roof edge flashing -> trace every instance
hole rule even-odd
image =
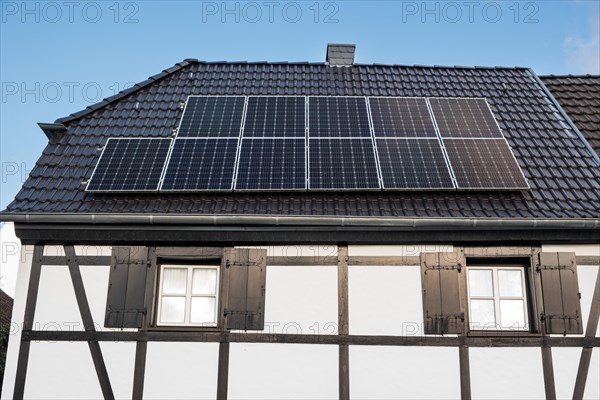
[[[48,123],[38,122],[38,125],[50,142],[51,141],[56,138],[58,138],[67,131],[67,127],[60,123]]]

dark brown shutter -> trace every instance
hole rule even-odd
[[[464,313],[461,313],[459,287],[459,275],[462,269],[462,253],[421,253],[421,266],[425,330],[425,334],[453,334],[462,332]]]
[[[264,330],[265,289],[266,283],[266,261],[267,255],[266,250],[254,249],[225,249],[222,265],[226,270],[227,287],[224,312],[226,323],[226,329],[247,330]]]
[[[114,247],[112,255],[105,320],[105,327],[116,328],[137,328],[141,327],[143,315],[145,314],[144,299],[147,272],[149,264],[148,247]]]
[[[540,256],[540,263],[537,269],[541,279],[543,303],[541,318],[545,325],[546,333],[551,334],[583,334],[583,327],[581,318],[580,297],[578,286],[576,259],[575,253],[565,252],[542,252]]]

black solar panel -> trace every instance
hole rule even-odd
[[[476,138],[504,138],[498,127],[494,117],[489,108],[485,99],[453,98],[430,98],[429,100],[441,137]]]
[[[437,189],[452,189],[454,186],[444,158],[442,148],[437,138],[431,139],[394,139],[389,138],[376,140],[378,154],[384,188],[391,189],[414,189],[418,188]]]
[[[243,139],[241,148],[235,189],[244,190],[290,190],[306,188],[305,139]]]
[[[120,139],[112,138],[108,140],[87,187],[86,191],[154,191],[158,190],[160,179],[172,139],[150,138],[136,138]]]
[[[527,189],[528,185],[508,145],[504,139],[444,139],[445,146],[459,189]]]
[[[375,137],[437,137],[432,119],[425,98],[401,98],[379,97],[370,97],[369,101]]]
[[[309,158],[309,173],[310,179],[309,188],[314,189],[376,189],[380,188],[372,139],[340,139],[330,138],[328,139],[310,139]]]
[[[309,97],[309,137],[371,137],[367,107],[365,98],[361,97]]]
[[[306,111],[307,98],[302,96],[190,96],[175,140],[162,138],[109,139],[86,190],[93,192],[148,191],[298,190],[433,189],[527,189],[527,182],[484,99],[371,97],[367,100],[363,97],[309,97]]]
[[[305,97],[298,97],[282,96],[280,97],[249,97],[243,135],[245,137],[305,137]]]
[[[175,139],[171,156],[169,160],[161,190],[169,191],[219,190],[232,190],[238,139]]]
[[[239,137],[242,122],[245,97],[241,96],[232,97],[218,96],[189,96],[181,121],[177,136],[180,137]]]

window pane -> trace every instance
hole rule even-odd
[[[179,268],[164,268],[163,272],[162,293],[167,294],[186,294],[187,278],[187,269]]]
[[[492,270],[469,269],[469,290],[470,296],[493,296]]]
[[[522,286],[523,288],[521,270],[498,270],[498,280],[500,296],[511,296],[522,297],[523,295]]]
[[[483,328],[495,328],[495,321],[494,300],[470,300],[471,308],[470,323],[472,327]]]
[[[523,300],[500,300],[501,327],[506,328],[521,329],[525,327],[525,319],[524,304]]]
[[[216,269],[201,268],[193,269],[192,294],[201,295],[215,295],[216,293],[217,273]]]
[[[191,314],[190,318],[192,323],[215,323],[215,298],[209,297],[193,297],[192,300],[191,310]]]
[[[161,307],[161,314],[160,323],[185,323],[185,297],[163,297]]]

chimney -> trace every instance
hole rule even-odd
[[[326,63],[330,66],[351,66],[354,64],[355,44],[335,44],[329,43],[327,47]]]

